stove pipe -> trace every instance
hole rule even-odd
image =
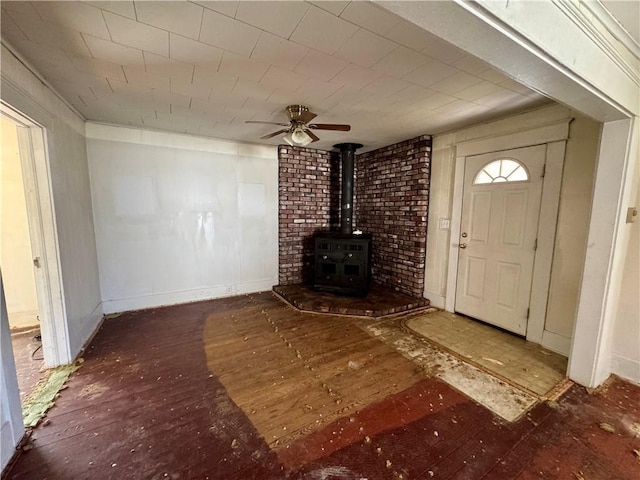
[[[354,185],[354,170],[355,150],[362,147],[362,144],[354,143],[343,143],[334,145],[334,148],[340,149],[341,153],[342,170],[341,193],[341,234],[353,234],[353,207]]]

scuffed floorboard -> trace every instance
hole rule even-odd
[[[484,480],[535,479],[636,480],[640,462],[633,450],[640,450],[638,388],[616,379],[605,389],[590,394],[575,385],[556,403],[539,403],[514,422],[508,422],[441,379],[444,364],[430,363],[427,369],[411,344],[402,344],[391,326],[375,324],[377,336],[362,323],[341,323],[315,316],[313,321],[292,314],[268,294],[257,294],[130,313],[106,321],[86,353],[83,368],[73,374],[48,415],[49,423],[34,430],[32,450],[24,451],[6,478],[21,479],[281,479],[302,480],[453,479]],[[318,403],[326,419],[318,423],[295,401],[302,395]],[[363,375],[368,367],[372,376]]]

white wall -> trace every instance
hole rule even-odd
[[[634,223],[627,224],[630,234],[629,242],[626,253],[622,283],[614,329],[612,351],[612,371],[622,377],[640,384],[640,296],[638,290],[638,285],[640,277],[640,218],[636,216]],[[636,180],[634,200],[633,204],[636,208],[640,208],[640,191]]]
[[[37,326],[38,305],[33,267],[26,205],[16,126],[10,119],[0,116],[2,140],[0,155],[0,266],[4,278],[6,306],[9,317],[9,325],[12,329]]]
[[[276,147],[252,146],[189,136],[91,124],[87,124],[87,130],[92,192],[102,296],[106,313],[231,295],[241,293],[267,290],[277,283],[278,200]]]
[[[517,132],[575,117],[570,129],[570,138],[567,144],[560,202],[558,225],[551,276],[552,294],[548,305],[545,330],[562,337],[554,343],[562,345],[567,356],[575,317],[585,253],[587,232],[600,127],[598,123],[558,105],[554,105],[437,136],[433,138],[432,174],[430,190],[429,223],[427,235],[427,250],[425,295],[437,306],[443,308],[446,296],[447,274],[451,239],[450,231],[439,228],[439,218],[452,218],[455,145],[465,141]]]
[[[71,362],[95,330],[102,316],[88,167],[83,119],[76,114],[3,45],[1,59],[2,100],[44,127],[46,132],[51,185],[55,217],[55,229],[58,237],[60,268],[63,288],[65,325],[56,332],[58,339],[68,347],[60,362]]]

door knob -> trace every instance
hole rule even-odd
[[[460,249],[465,249],[467,248],[467,244],[465,243],[460,243],[459,246]]]

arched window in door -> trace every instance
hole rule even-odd
[[[525,182],[529,180],[529,175],[526,167],[516,160],[510,159],[499,159],[486,164],[477,174],[474,179],[473,185],[477,185],[497,183],[508,182]]]

